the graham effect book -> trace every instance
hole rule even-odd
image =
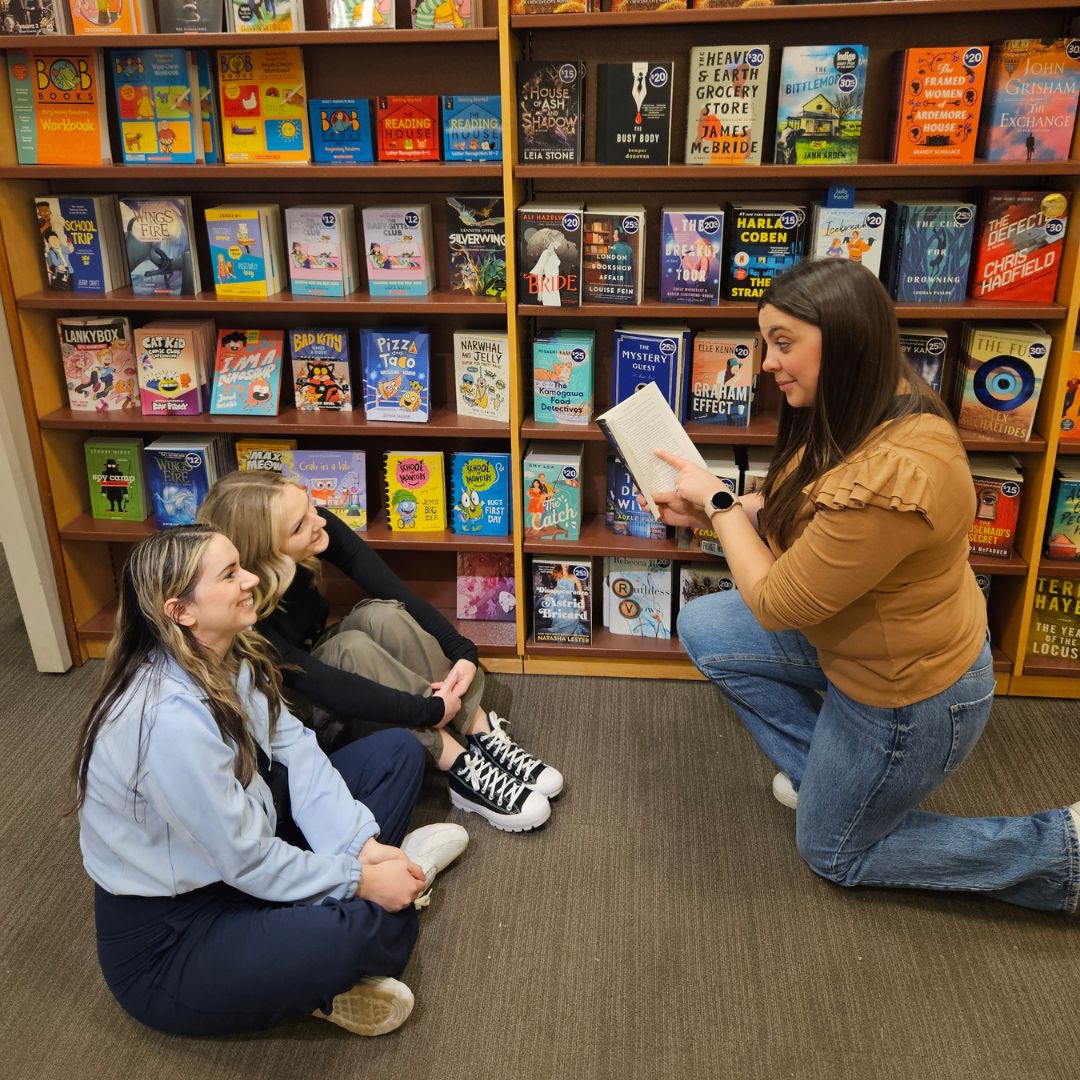
[[[664,208],[661,215],[661,263],[658,299],[663,303],[715,306],[719,304],[721,279],[721,258],[724,228],[724,211],[718,207],[694,209]]]
[[[194,54],[182,48],[109,50],[121,148],[124,162],[128,164],[193,164],[203,160],[202,119],[199,102],[198,77]]]
[[[800,45],[784,47],[782,56],[774,155],[774,163],[793,165],[843,164],[858,161],[869,49],[866,45]]]
[[[507,331],[454,331],[455,396],[457,414],[506,424],[509,420],[509,397],[510,365]]]
[[[519,303],[547,307],[577,307],[581,303],[582,223],[583,206],[579,203],[563,205],[527,203],[518,208]]]
[[[643,60],[620,63],[601,63],[596,66],[597,94],[597,123],[595,152],[597,162],[614,165],[669,165],[672,93],[674,64]]]
[[[289,336],[292,380],[297,410],[301,412],[353,411],[353,402],[348,329],[344,328],[306,328],[291,330]]]
[[[691,48],[685,158],[687,164],[718,165],[738,165],[761,164],[770,62],[770,45],[747,45],[743,46],[700,46]]]
[[[510,455],[506,453],[478,453],[456,452],[451,455],[451,495],[452,499],[451,528],[453,532],[468,535],[508,536],[511,528],[510,504],[511,500]]]
[[[373,102],[366,98],[337,98],[333,99],[312,99],[309,103],[309,111],[313,161],[317,163],[335,163],[348,164],[374,162],[373,124],[372,120]]]
[[[442,451],[406,452],[389,452],[385,455],[384,469],[387,522],[391,531],[444,532],[447,527],[444,455]]]
[[[234,164],[306,164],[310,157],[303,59],[299,47],[280,47],[218,52],[218,73],[222,119],[223,161]]]
[[[728,206],[727,215],[728,234],[725,260],[724,295],[727,300],[758,300],[779,274],[801,262],[805,251],[807,216],[806,206],[766,204],[735,204]]]
[[[741,427],[748,426],[756,405],[756,393],[761,361],[761,337],[753,331],[717,331],[700,331],[694,338],[686,421]]]
[[[280,330],[239,330],[221,329],[218,334],[210,412],[217,415],[274,416],[278,414],[283,363],[284,333]]]
[[[448,95],[441,98],[443,157],[445,161],[500,161],[502,157],[502,127],[501,100],[499,95]]]
[[[533,639],[538,642],[590,645],[592,640],[592,559],[559,561],[534,558],[532,562],[533,591]]]
[[[447,282],[450,291],[476,296],[488,296],[498,299],[506,299],[506,228],[503,197],[490,196],[447,196],[445,221],[449,272]]]
[[[431,380],[430,335],[425,329],[382,327],[376,330],[360,329],[360,340],[364,390],[364,411],[368,420],[423,423],[430,418],[430,390]]]
[[[105,316],[64,317],[57,318],[57,329],[70,408],[77,412],[100,412],[139,409],[132,331],[128,317],[109,315]]]
[[[578,540],[580,533],[582,514],[582,474],[583,444],[551,441],[533,441],[527,447],[523,467],[525,537],[530,540]]]
[[[307,491],[314,505],[331,512],[355,532],[361,533],[367,531],[368,517],[366,471],[366,457],[364,451],[350,450],[320,450],[294,449],[282,451],[282,475],[298,484]]]
[[[84,444],[84,449],[92,515],[95,519],[110,520],[143,521],[149,514],[143,468],[143,440],[138,438],[91,437]]]
[[[578,61],[520,61],[517,65],[517,94],[518,158],[522,164],[575,164],[582,161],[585,64]]]
[[[199,291],[198,265],[193,253],[193,214],[190,196],[147,197],[125,196],[119,200],[120,222],[124,237],[132,290],[135,296],[191,296]]]

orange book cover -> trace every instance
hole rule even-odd
[[[136,34],[146,32],[146,28],[143,27],[137,0],[68,0],[73,32],[78,35],[111,34]]]
[[[1080,379],[1080,342],[1077,342],[1071,352],[1066,353],[1064,359],[1064,381],[1061,393],[1062,406],[1059,423],[1060,427],[1060,442],[1080,443]]]
[[[907,164],[946,162],[971,163],[974,158],[989,48],[984,45],[911,48],[901,54],[897,122],[894,134],[894,161]]]

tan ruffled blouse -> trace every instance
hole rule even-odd
[[[855,700],[875,707],[899,707],[940,693],[966,671],[980,651],[986,635],[986,605],[968,561],[968,535],[975,513],[975,495],[965,451],[952,425],[938,416],[920,415],[878,427],[850,458],[806,488],[808,508],[795,538],[785,551],[769,540],[777,562],[745,600],[766,630],[799,629],[816,648],[825,674],[836,687]]]

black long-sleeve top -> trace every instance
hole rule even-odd
[[[313,583],[312,573],[298,564],[295,577],[276,609],[255,627],[274,645],[282,661],[299,669],[283,669],[283,682],[315,705],[333,713],[354,718],[409,727],[431,727],[444,717],[442,699],[407,693],[333,667],[314,659],[310,652],[325,628],[330,605]],[[451,664],[462,658],[478,663],[478,654],[474,643],[460,634],[435,608],[414,594],[374,550],[337,517],[319,508],[329,536],[328,548],[317,557],[334,565],[365,590],[371,598],[398,600],[421,627],[435,637]]]

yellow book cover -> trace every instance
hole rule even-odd
[[[224,160],[229,163],[308,163],[310,154],[306,93],[302,53],[299,47],[258,48],[241,51],[219,50],[217,54]]]
[[[388,528],[392,531],[440,532],[447,530],[444,458],[443,451],[422,452],[388,452],[385,456],[385,484]]]
[[[253,470],[282,472],[283,452],[296,449],[297,444],[295,439],[239,439],[235,446],[238,468],[241,471]]]

